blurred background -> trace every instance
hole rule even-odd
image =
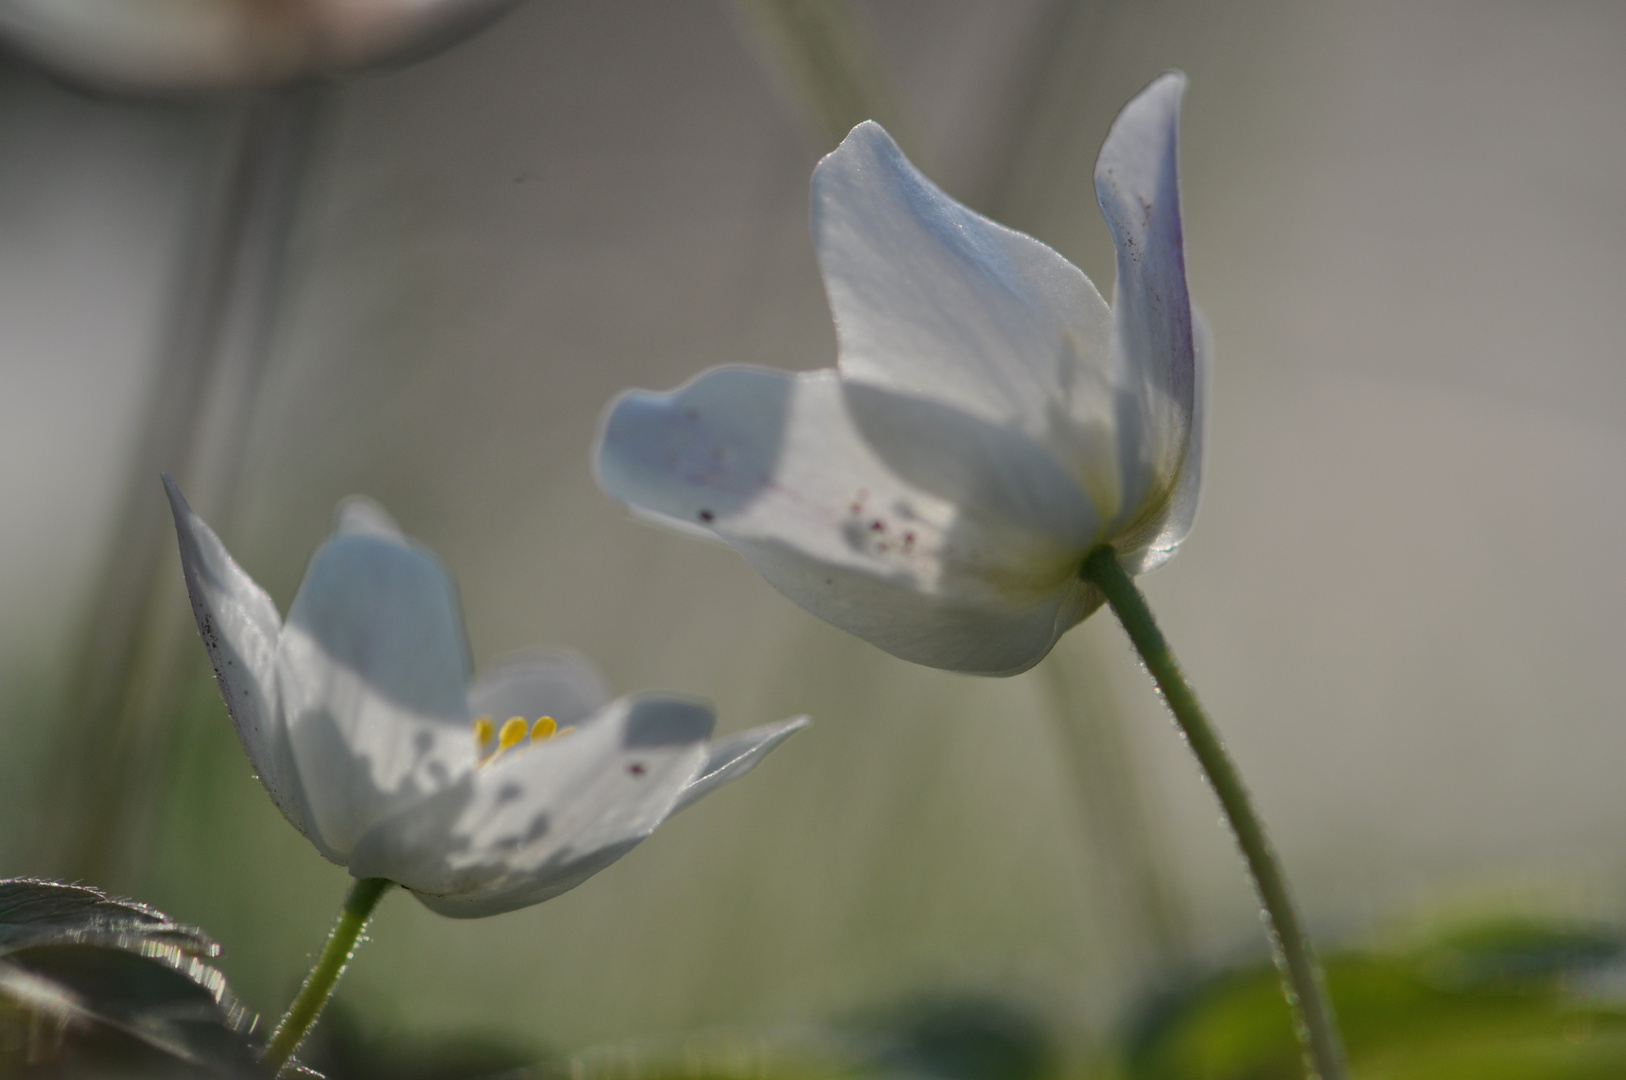
[[[823,625],[778,596],[730,551],[638,525],[593,487],[587,457],[600,410],[621,387],[669,388],[715,362],[828,367],[835,343],[807,231],[807,177],[853,122],[880,118],[928,175],[960,200],[1055,247],[1110,291],[1114,255],[1090,188],[1095,151],[1118,107],[1167,67],[1190,74],[1181,148],[1190,282],[1217,342],[1203,511],[1179,558],[1143,584],[1253,787],[1317,937],[1333,953],[1413,957],[1439,925],[1484,917],[1614,939],[1626,899],[1625,668],[1626,428],[1626,9],[1611,3],[1097,0],[635,3],[528,0],[378,70],[319,68],[282,90],[152,85],[40,48],[12,3],[0,19],[0,318],[0,876],[59,875],[143,899],[218,936],[226,974],[250,1008],[279,1013],[320,944],[349,881],[282,820],[249,771],[192,630],[157,473],[167,469],[284,610],[342,495],[368,493],[445,558],[459,580],[476,664],[529,644],[568,644],[596,660],[616,692],[662,687],[711,699],[725,732],[807,711],[817,721],[745,781],[706,801],[584,887],[531,910],[475,922],[442,920],[403,895],[386,901],[327,1026],[352,1042],[475,1038],[524,1060],[619,1061],[686,1054],[696,1070],[761,1071],[766,1047],[815,1045],[834,1024],[887,1065],[887,1037],[972,1015],[1019,1069],[1090,1068],[1226,970],[1267,957],[1255,906],[1216,807],[1114,623],[1097,615],[1031,673],[996,681],[916,669]],[[1625,980],[1598,977],[1584,998],[1611,1018]]]

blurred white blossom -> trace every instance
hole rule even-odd
[[[649,694],[610,701],[595,670],[575,654],[539,652],[513,656],[470,681],[462,620],[452,581],[435,555],[403,537],[377,504],[354,498],[340,505],[334,534],[316,551],[284,624],[266,593],[236,564],[212,530],[192,512],[173,483],[167,481],[194,615],[241,742],[277,808],[327,857],[359,878],[383,877],[409,888],[431,909],[450,916],[478,917],[537,903],[574,887],[630,850],[676,810],[745,772],[807,719],[797,718],[710,743],[711,709],[691,699]]]
[[[815,169],[812,184],[812,229],[840,343],[838,368],[795,374],[742,366],[712,368],[669,395],[630,390],[612,403],[595,461],[605,491],[665,523],[707,530],[731,544],[780,591],[815,614],[909,661],[969,672],[1012,675],[1033,665],[1101,600],[1077,573],[1087,553],[1109,543],[1131,573],[1147,572],[1170,558],[1191,527],[1200,486],[1205,360],[1187,293],[1177,179],[1177,123],[1185,76],[1171,71],[1130,101],[1112,126],[1095,167],[1096,194],[1117,246],[1118,285],[1111,309],[1084,274],[1047,246],[980,216],[948,197],[914,168],[879,124],[862,123]]]
[[[66,75],[117,90],[169,92],[268,86],[418,58],[440,50],[513,5],[516,0],[0,0],[0,37]]]

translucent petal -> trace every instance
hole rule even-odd
[[[567,650],[532,650],[503,657],[478,675],[467,691],[468,709],[471,716],[491,716],[499,723],[510,716],[521,716],[532,722],[543,716],[551,716],[560,727],[579,725],[603,708],[610,697],[599,674],[590,662],[578,654]]]
[[[1071,444],[1063,429],[1077,423],[1095,426],[1111,422],[1117,388],[1110,310],[1084,274],[1042,243],[986,219],[954,201],[916,170],[878,124],[862,123],[815,170],[812,185],[812,227],[819,260],[837,328],[841,371],[847,377],[927,396],[989,421],[1013,425],[1043,443]]]
[[[276,680],[276,650],[281,621],[270,597],[237,565],[214,532],[191,509],[171,478],[163,477],[177,531],[183,571],[194,615],[229,713],[252,766],[278,808],[305,835],[315,837],[282,720]]]
[[[756,727],[709,745],[707,761],[701,771],[682,792],[673,812],[689,805],[719,787],[738,779],[754,768],[768,753],[792,734],[806,726],[811,720],[803,716],[777,723]]]
[[[330,854],[344,861],[356,839],[384,817],[451,784],[474,766],[474,754],[465,694],[468,666],[458,602],[450,579],[432,553],[399,539],[364,530],[334,536],[317,551],[291,608],[278,650],[279,688],[290,739],[313,819]]]
[[[671,394],[628,390],[615,399],[607,411],[593,459],[600,488],[646,515],[679,528],[708,530],[718,517],[734,514],[764,493],[772,482],[794,386],[793,378],[782,372],[746,367],[711,368]]]
[[[335,512],[333,536],[373,536],[387,539],[402,540],[402,534],[398,525],[379,503],[363,496],[349,496],[340,502]]]
[[[1097,538],[1102,524],[1097,505],[1116,503],[1117,495],[1111,486],[1101,487],[1097,497],[1086,496],[1076,481],[1043,447],[1014,428],[989,423],[961,410],[914,395],[842,379],[843,405],[864,442],[888,470],[911,485],[956,504],[964,515],[999,524],[1001,530],[1046,536],[1065,549],[1089,548]],[[1112,455],[1110,433],[1103,433],[1101,453]]]
[[[872,386],[859,395],[864,430],[876,433],[876,447],[860,431],[841,381],[832,370],[792,375],[759,369],[719,367],[670,394],[627,393],[614,404],[606,421],[597,463],[600,483],[610,495],[664,517],[707,525],[744,555],[775,587],[813,613],[907,660],[958,670],[1003,673],[1030,667],[1083,612],[1088,598],[1075,576],[1081,548],[1093,534],[1094,508],[1067,475],[1018,432]],[[932,450],[927,456],[909,450],[913,437]]]
[[[1099,606],[1099,597],[1073,578],[1064,578],[1053,592],[1026,604],[995,607],[972,604],[825,563],[781,542],[767,541],[736,541],[734,546],[769,583],[810,612],[904,660],[932,667],[975,674],[1012,675],[1023,672],[1045,657],[1061,635]]]
[[[1180,101],[1187,80],[1180,72],[1170,72],[1158,78],[1124,107],[1108,133],[1095,168],[1096,195],[1117,247],[1118,278],[1112,305],[1127,384],[1136,390],[1127,402],[1136,408],[1120,418],[1120,432],[1134,443],[1121,444],[1120,457],[1143,457],[1144,494],[1163,499],[1176,487],[1199,400],[1192,318],[1185,272],[1179,198],[1177,133]]]
[[[706,763],[713,714],[704,705],[688,700],[648,696],[620,700],[575,733],[507,754],[492,765],[465,776],[455,786],[411,806],[376,827],[357,844],[349,866],[354,877],[387,876],[413,890],[430,909],[455,917],[481,917],[536,903],[571,889],[627,852],[669,816],[681,794]]]
[[[1150,523],[1140,538],[1132,538],[1120,548],[1120,557],[1127,572],[1138,575],[1158,568],[1172,557],[1191,530],[1199,504],[1205,448],[1204,430],[1207,406],[1212,344],[1206,321],[1194,310],[1194,410],[1184,459],[1179,469],[1175,487],[1161,516]]]

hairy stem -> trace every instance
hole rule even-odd
[[[1087,557],[1080,570],[1082,579],[1098,587],[1119,619],[1174,716],[1220,802],[1240,849],[1272,929],[1271,942],[1311,1080],[1346,1080],[1347,1070],[1341,1037],[1310,944],[1300,924],[1281,865],[1237,769],[1173,655],[1144,598],[1109,546],[1100,546]]]
[[[349,893],[327,941],[296,997],[274,1031],[260,1059],[273,1077],[281,1072],[321,1013],[354,953],[362,933],[374,910],[393,882],[383,878],[364,878],[356,881]]]

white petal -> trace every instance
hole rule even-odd
[[[368,535],[397,540],[402,540],[402,533],[398,525],[380,504],[364,496],[348,496],[336,507],[333,536]]]
[[[278,650],[279,686],[292,747],[314,823],[331,856],[342,862],[357,839],[381,819],[451,784],[473,767],[475,750],[465,697],[466,649],[456,595],[448,575],[433,554],[408,542],[369,531],[338,534],[317,550],[290,611]]]
[[[1059,637],[1098,607],[1101,599],[1071,576],[1063,580],[1053,593],[1025,605],[984,606],[971,604],[821,562],[779,541],[735,542],[735,547],[771,585],[815,615],[902,659],[932,667],[974,674],[1006,676],[1024,672],[1046,656]]]
[[[1021,436],[956,412],[869,387],[861,394],[864,425],[911,476],[899,476],[858,430],[840,379],[831,370],[793,375],[759,369],[719,367],[669,395],[629,392],[615,402],[605,424],[597,465],[600,484],[613,496],[660,515],[708,525],[746,557],[774,586],[811,612],[907,660],[958,670],[1003,673],[1026,668],[1043,656],[1058,634],[1082,617],[1086,594],[1075,576],[1081,547],[1092,534],[1093,508],[1067,477]],[[883,433],[895,421],[898,432],[913,431],[946,459],[933,465]]]
[[[916,395],[891,391],[869,384],[842,379],[841,388],[846,412],[866,445],[891,473],[917,488],[949,500],[964,515],[1000,524],[1001,529],[1039,534],[1070,550],[1091,547],[1102,529],[1097,499],[1085,495],[1073,478],[1045,449],[1015,428],[992,424],[965,412]],[[1112,454],[1110,433],[1102,432],[1103,453]],[[1108,503],[1117,497],[1108,489],[1100,495]]]
[[[772,481],[772,469],[780,451],[793,385],[791,377],[782,372],[746,367],[711,368],[669,395],[635,390],[623,392],[609,405],[594,454],[595,477],[603,490],[647,516],[679,528],[708,530],[718,517],[737,513],[766,490]]]
[[[532,722],[543,716],[551,716],[560,727],[579,725],[609,702],[609,694],[599,674],[585,657],[567,650],[533,650],[504,657],[478,675],[467,691],[468,709],[471,716],[490,716],[498,725],[511,716],[521,716]]]
[[[1194,410],[1184,459],[1179,469],[1176,485],[1161,517],[1151,522],[1141,538],[1131,538],[1120,550],[1120,558],[1129,573],[1139,575],[1158,568],[1170,559],[1190,532],[1199,505],[1205,447],[1204,432],[1208,404],[1209,370],[1212,354],[1212,344],[1206,321],[1194,310]]]
[[[928,396],[990,421],[1015,425],[1040,442],[1070,444],[1065,428],[1074,424],[1098,427],[1110,423],[1118,388],[1109,309],[1084,274],[1042,243],[986,219],[954,201],[917,171],[878,124],[862,123],[815,170],[812,183],[812,230],[838,333],[841,371],[846,376]]]
[[[275,670],[276,644],[281,624],[276,608],[267,594],[237,565],[214,532],[190,508],[174,482],[166,475],[164,481],[177,531],[183,571],[198,628],[213,665],[221,692],[252,767],[275,803],[288,820],[308,836],[314,836],[279,708]]]
[[[695,701],[650,696],[622,699],[573,734],[510,751],[493,764],[464,777],[458,785],[411,807],[376,827],[355,847],[350,866],[352,875],[386,877],[412,889],[431,910],[458,918],[486,916],[533,904],[573,888],[629,851],[669,815],[680,796],[706,762],[712,712]]]
[[[1135,517],[1134,500],[1143,493],[1162,499],[1174,490],[1197,408],[1196,367],[1191,311],[1185,271],[1179,195],[1177,133],[1180,101],[1187,80],[1180,72],[1170,72],[1158,78],[1124,107],[1108,133],[1095,168],[1096,193],[1117,247],[1118,278],[1113,303],[1118,340],[1140,417],[1120,419],[1120,457],[1142,457],[1139,490],[1128,497],[1127,517]]]
[[[792,734],[808,725],[810,718],[802,716],[774,724],[756,727],[709,745],[707,761],[701,771],[682,792],[672,812],[684,808],[719,787],[738,779],[750,771],[773,749]]]

